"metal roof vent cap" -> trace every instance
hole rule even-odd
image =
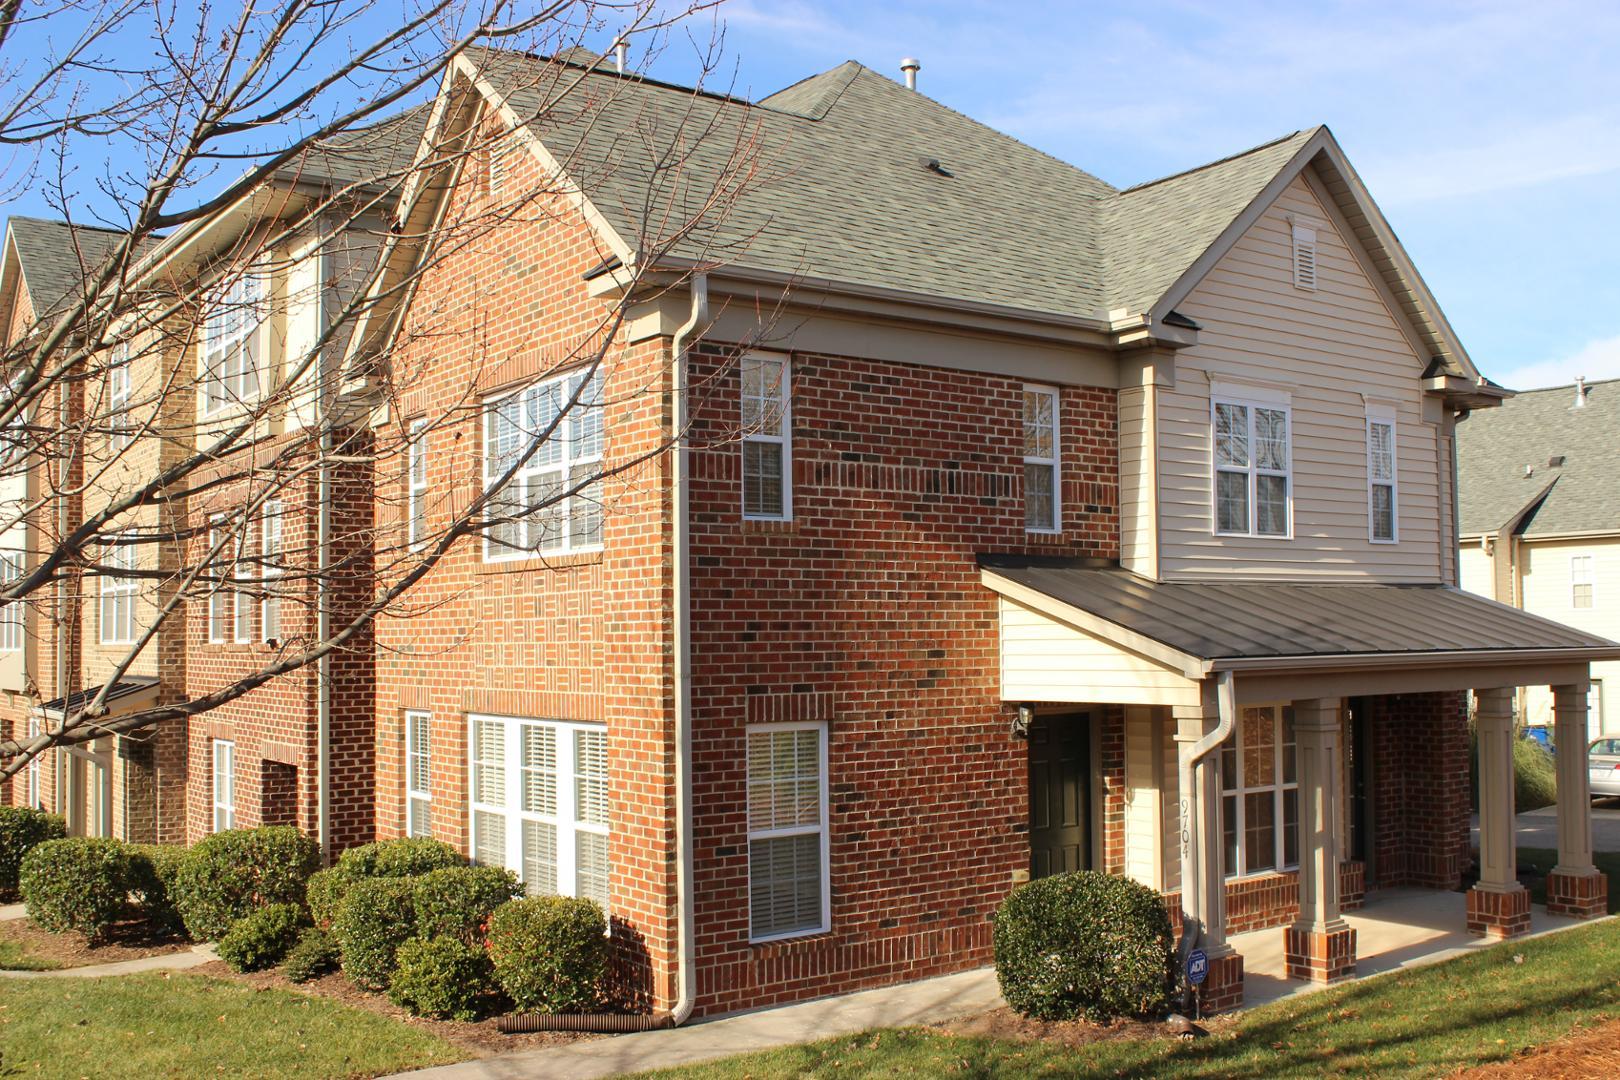
[[[899,64],[903,73],[906,87],[914,92],[917,88],[917,74],[920,69],[920,62],[914,57],[904,57]]]
[[[1587,403],[1587,389],[1584,376],[1577,376],[1575,380],[1576,398],[1572,408],[1578,409],[1586,407]]]
[[[615,57],[615,69],[618,74],[624,74],[628,66],[628,43],[623,36],[614,39],[613,50]]]

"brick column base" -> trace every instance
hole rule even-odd
[[[1229,1011],[1240,1007],[1243,1001],[1244,969],[1242,956],[1234,951],[1224,955],[1210,958],[1205,981],[1198,988],[1198,1011],[1202,1017]]]
[[[1528,892],[1519,884],[1506,891],[1487,890],[1476,885],[1467,892],[1467,929],[1470,933],[1494,939],[1511,938],[1527,932],[1530,927],[1530,898]]]
[[[1546,907],[1549,914],[1586,919],[1607,914],[1607,875],[1595,870],[1575,874],[1562,872],[1555,869],[1549,876],[1546,883],[1547,901]]]
[[[1285,928],[1285,955],[1287,977],[1328,985],[1354,976],[1357,962],[1355,929],[1341,923],[1337,928],[1326,931],[1317,931],[1295,925]]]

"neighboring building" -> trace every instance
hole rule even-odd
[[[1620,380],[1576,384],[1521,392],[1499,409],[1473,416],[1458,428],[1458,471],[1461,584],[1465,589],[1567,625],[1609,638],[1620,638]],[[1620,733],[1620,662],[1593,663],[1588,719],[1590,736]],[[1553,700],[1545,687],[1530,686],[1520,697],[1521,716],[1532,726],[1551,725]]]

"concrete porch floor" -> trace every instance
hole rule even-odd
[[[1436,962],[1473,950],[1488,947],[1496,942],[1469,934],[1465,928],[1465,893],[1397,887],[1368,893],[1364,908],[1345,913],[1344,918],[1357,932],[1357,978]],[[1229,942],[1244,957],[1244,1008],[1248,1008],[1322,987],[1285,977],[1283,926],[1233,935]],[[1533,906],[1530,936],[1584,924],[1587,921],[1549,915],[1543,906]]]

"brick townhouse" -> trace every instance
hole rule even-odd
[[[1294,975],[1327,982],[1354,971],[1356,941],[1340,914],[1371,888],[1459,888],[1470,865],[1467,692],[1474,692],[1481,745],[1481,867],[1467,904],[1470,929],[1502,937],[1527,927],[1529,898],[1513,877],[1510,695],[1518,685],[1553,686],[1559,724],[1583,731],[1588,664],[1620,654],[1612,643],[1457,591],[1454,426],[1505,395],[1479,375],[1330,132],[1318,127],[1160,181],[1120,190],[852,62],[751,103],[612,70],[578,50],[551,59],[473,50],[452,60],[425,138],[474,155],[401,199],[375,307],[356,333],[343,393],[371,403],[369,437],[412,449],[347,492],[371,489],[374,530],[376,587],[437,555],[404,611],[373,626],[369,836],[432,835],[520,874],[529,888],[603,902],[637,997],[682,1018],[885,984],[987,963],[994,908],[1022,880],[1076,867],[1128,874],[1171,895],[1172,914],[1210,956],[1207,1006],[1239,1000],[1243,967],[1227,933],[1279,927]],[[1573,915],[1603,911],[1606,882],[1592,866],[1582,738],[1560,738],[1560,854],[1549,903]],[[514,469],[484,532],[436,551],[433,538]],[[235,796],[239,824],[273,818],[285,797],[265,781]],[[411,238],[494,216],[502,226],[420,249]]]

